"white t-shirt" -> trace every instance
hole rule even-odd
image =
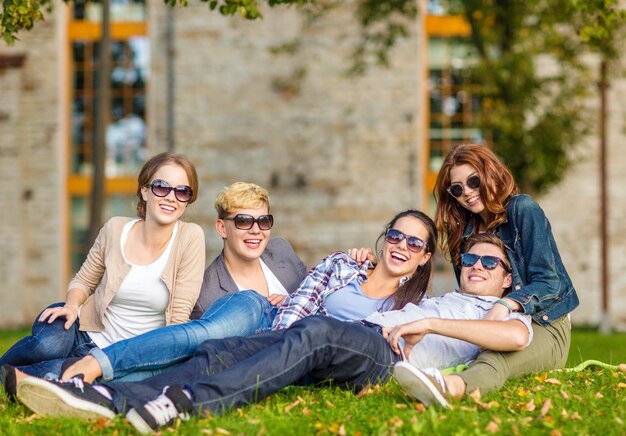
[[[161,276],[167,263],[171,250],[172,243],[178,230],[178,221],[176,224],[166,248],[159,258],[149,265],[135,265],[129,262],[124,253],[124,247],[131,228],[139,219],[131,221],[124,226],[121,236],[121,249],[124,260],[131,265],[131,269],[123,281],[114,297],[106,309],[103,320],[105,328],[100,332],[88,332],[91,338],[99,348],[103,348],[116,342],[142,334],[165,325],[165,313],[169,300],[169,292]]]
[[[386,327],[390,327],[426,318],[434,318],[468,320],[481,320],[493,306],[498,298],[489,296],[478,296],[457,291],[448,293],[438,297],[424,299],[417,305],[409,303],[403,309],[383,312],[376,312],[367,317],[367,321]],[[478,346],[462,340],[434,334],[427,334],[422,340],[413,347],[408,358],[409,363],[419,368],[436,368],[440,369],[468,363],[476,357],[480,351]],[[531,325],[531,316],[513,312],[506,319],[516,319],[522,321],[529,331],[529,337],[527,345],[532,341],[533,333]],[[404,349],[404,341],[400,341],[400,346]]]
[[[265,263],[261,258],[259,258],[260,264],[268,287],[269,295],[277,294],[282,295],[288,296],[288,293],[285,288],[279,280],[271,270]],[[239,291],[251,289],[243,287],[235,282],[236,286],[238,287]]]

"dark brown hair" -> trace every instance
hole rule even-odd
[[[169,164],[174,164],[183,168],[187,175],[192,191],[192,197],[187,203],[188,205],[193,203],[196,199],[198,194],[198,177],[194,166],[188,158],[183,155],[169,152],[163,152],[152,157],[144,164],[138,176],[138,183],[137,192],[138,202],[136,206],[137,216],[145,220],[146,208],[146,203],[142,196],[141,188],[149,186],[155,173],[163,166]]]
[[[442,238],[441,245],[443,251],[448,253],[453,264],[458,267],[460,263],[461,246],[464,229],[471,218],[475,220],[474,230],[478,231],[480,216],[475,216],[461,205],[458,200],[450,195],[446,190],[450,185],[450,171],[454,167],[466,164],[474,168],[480,177],[480,185],[479,190],[482,201],[488,213],[488,220],[484,224],[488,232],[506,219],[506,209],[510,196],[519,192],[518,188],[510,171],[488,147],[476,144],[460,144],[450,150],[446,156],[437,177],[433,193],[436,201],[435,222]]]
[[[397,291],[382,305],[386,306],[388,302],[393,301],[393,309],[401,309],[408,303],[412,303],[417,304],[423,297],[429,286],[432,274],[432,263],[433,257],[436,251],[437,237],[437,230],[435,224],[431,218],[423,212],[414,209],[410,209],[398,213],[386,226],[376,242],[376,250],[380,257],[382,250],[382,246],[387,230],[393,227],[400,218],[407,217],[412,217],[417,219],[426,227],[428,234],[426,242],[425,253],[431,253],[431,256],[425,264],[418,267],[411,277],[399,287]]]

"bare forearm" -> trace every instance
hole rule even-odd
[[[87,297],[83,291],[74,288],[69,290],[66,295],[65,306],[70,307],[77,309],[84,303]]]
[[[498,351],[514,351],[524,349],[528,341],[529,333],[526,327],[522,322],[517,320],[501,321],[479,320],[453,320],[447,319],[427,318],[428,333],[437,334],[466,341],[474,344],[482,348]]]

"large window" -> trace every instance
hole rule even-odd
[[[485,107],[483,100],[475,91],[467,68],[472,62],[472,51],[467,39],[470,31],[468,24],[460,17],[446,14],[452,2],[431,0],[429,4],[429,14],[425,20],[427,39],[427,77],[425,81],[425,102],[428,106],[426,125],[428,129],[425,147],[427,151],[424,155],[426,161],[423,167],[425,172],[424,198],[430,200],[427,205],[433,212],[432,192],[437,174],[441,166],[443,158],[451,146],[463,142],[470,142],[484,143],[489,142],[489,137],[479,128]]]
[[[107,114],[106,143],[105,183],[106,203],[104,207],[104,218],[114,215],[132,215],[136,183],[136,175],[146,157],[146,85],[148,81],[149,47],[147,36],[145,1],[112,0],[110,9],[112,42],[111,46],[112,68],[109,80],[111,88],[111,113]],[[94,120],[96,109],[96,88],[99,80],[96,70],[101,29],[100,23],[102,7],[99,1],[76,1],[68,8],[71,15],[69,22],[68,37],[70,59],[69,84],[69,115],[70,134],[68,140],[68,221],[69,233],[68,274],[74,273],[80,266],[89,248],[88,243],[89,202],[93,169],[93,148],[95,139]]]

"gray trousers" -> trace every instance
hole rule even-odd
[[[507,379],[526,375],[532,372],[556,369],[564,367],[568,356],[571,339],[571,324],[568,316],[564,316],[546,328],[534,322],[532,323],[533,333],[533,339],[530,345],[522,351],[510,352],[504,352],[486,351],[480,354],[467,370],[458,375],[466,382],[466,392],[470,393],[479,387],[481,394],[499,389],[503,386]]]

